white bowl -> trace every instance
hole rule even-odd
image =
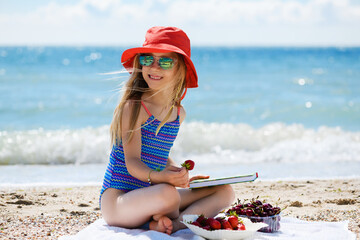
[[[235,239],[243,239],[248,238],[252,236],[260,229],[267,226],[267,224],[263,223],[252,223],[249,219],[245,218],[241,218],[245,226],[246,230],[227,230],[223,229],[219,230],[213,230],[209,231],[194,225],[190,224],[192,222],[196,220],[199,216],[200,215],[185,215],[183,216],[183,220],[182,222],[194,233],[207,239],[214,239],[212,240],[221,239],[226,239],[230,240]]]

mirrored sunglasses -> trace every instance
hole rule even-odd
[[[153,65],[156,58],[158,64],[162,69],[166,70],[170,69],[175,65],[176,59],[175,59],[168,57],[157,57],[150,55],[140,55],[139,57],[140,65],[149,67]]]

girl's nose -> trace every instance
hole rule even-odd
[[[159,61],[156,59],[155,59],[153,64],[150,66],[153,68],[159,68],[160,69],[161,68],[159,64]]]

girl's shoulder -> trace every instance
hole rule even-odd
[[[133,111],[136,106],[135,102],[136,103],[134,100],[126,100],[123,106],[122,113],[123,116],[130,116],[131,112]]]
[[[139,113],[137,119],[132,119],[129,121],[135,121],[138,123],[135,125],[140,125],[146,122],[149,117],[147,113],[142,106],[141,101],[137,100],[126,100],[125,104],[124,105],[122,115],[126,118],[130,118],[130,116],[133,116],[133,112],[136,111]]]
[[[184,107],[181,105],[177,108],[179,108],[178,112],[179,110],[179,120],[181,124],[184,120],[186,116],[186,112]]]

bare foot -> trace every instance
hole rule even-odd
[[[171,219],[165,216],[160,216],[162,217],[157,216],[154,220],[150,222],[149,227],[150,230],[154,230],[156,231],[165,233],[169,235],[171,234],[173,227]]]

